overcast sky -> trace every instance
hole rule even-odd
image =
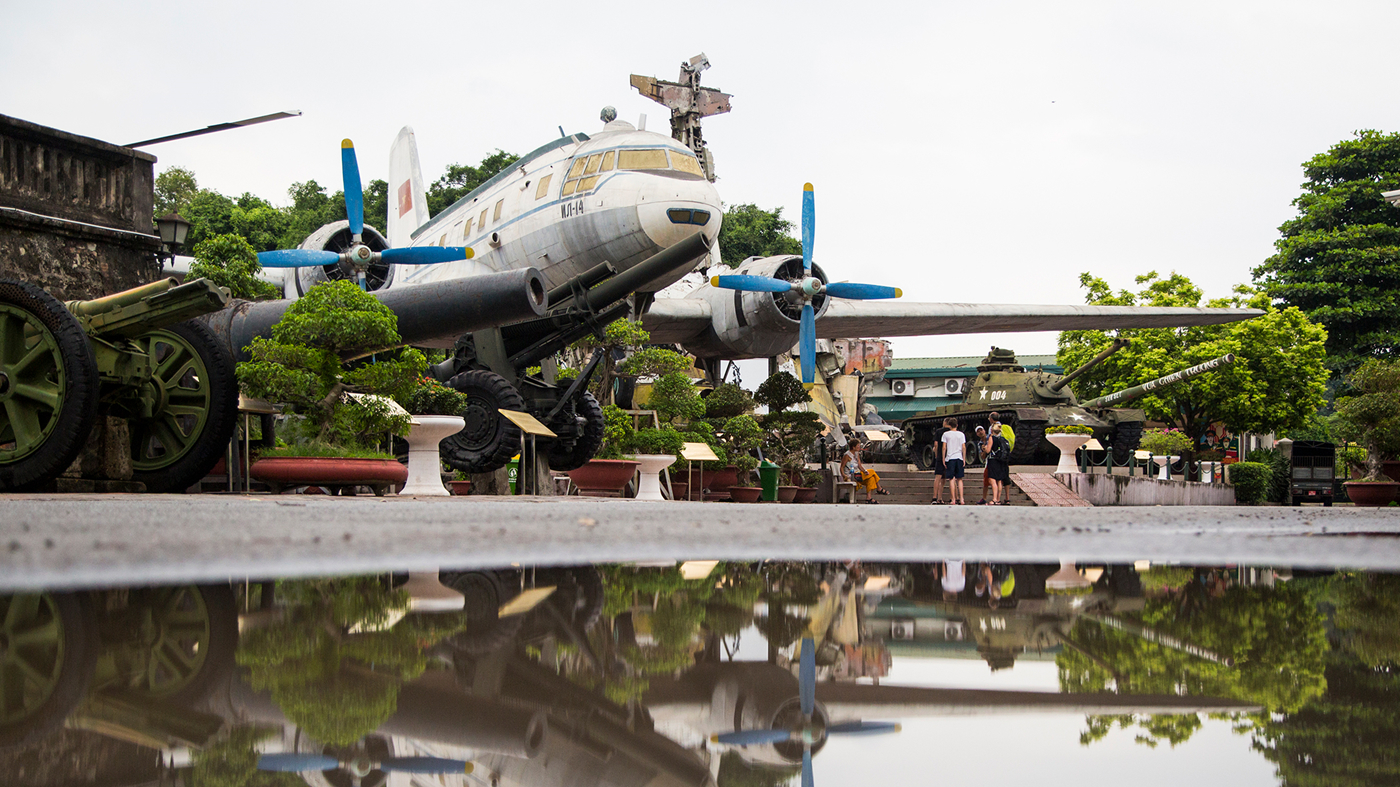
[[[729,204],[752,202],[796,218],[804,180],[817,185],[817,259],[834,278],[900,285],[909,300],[1026,303],[1082,303],[1078,274],[1090,270],[1122,288],[1146,270],[1185,273],[1213,296],[1225,294],[1267,256],[1302,182],[1301,163],[1359,129],[1400,130],[1393,58],[1400,4],[1375,0],[1125,3],[1121,2],[679,3],[246,2],[231,4],[11,0],[4,5],[5,45],[0,51],[0,113],[119,143],[285,109],[302,109],[304,117],[149,148],[161,162],[194,169],[201,184],[233,196],[248,190],[283,205],[291,182],[312,179],[339,188],[339,139],[354,139],[365,179],[386,177],[388,146],[401,125],[416,128],[426,178],[435,179],[450,162],[474,163],[497,148],[521,154],[567,131],[595,131],[600,107],[611,104],[629,121],[646,112],[651,130],[666,129],[667,112],[629,89],[630,72],[675,80],[679,62],[703,50],[713,64],[704,82],[733,94],[733,113],[708,119],[704,131],[717,160],[719,194]],[[1054,352],[1054,334],[897,339],[895,357],[983,353],[992,341],[1026,352]]]

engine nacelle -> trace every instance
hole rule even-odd
[[[710,305],[712,318],[711,329],[700,337],[686,342],[687,348],[700,357],[730,359],[776,356],[790,351],[797,342],[802,304],[800,298],[790,293],[745,292],[709,287],[702,294]],[[804,275],[801,256],[792,255],[762,258],[751,258],[738,266],[736,273],[800,281]],[[825,311],[830,300],[825,294],[814,297],[812,304],[819,319]],[[813,263],[811,274],[824,283],[829,280],[819,266]]]
[[[345,263],[335,263],[330,265],[293,269],[289,270],[284,283],[284,296],[288,298],[300,298],[316,285],[328,281],[347,280],[358,281],[357,274]],[[324,250],[342,253],[350,249],[352,236],[347,219],[324,225],[310,234],[298,249]],[[366,272],[366,290],[375,291],[386,287],[393,279],[394,267],[381,262],[371,265]],[[377,230],[367,224],[363,226],[362,240],[372,250],[378,252],[389,248],[389,243]]]

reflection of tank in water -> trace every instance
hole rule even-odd
[[[943,420],[949,416],[957,420],[958,429],[971,436],[978,425],[986,425],[990,412],[999,412],[1002,423],[1012,427],[1017,437],[1009,462],[1016,464],[1054,463],[1059,452],[1043,438],[1049,426],[1087,426],[1093,430],[1093,438],[1112,451],[1115,464],[1126,464],[1138,446],[1146,419],[1143,410],[1117,406],[1162,387],[1180,382],[1233,361],[1231,354],[1115,393],[1081,403],[1067,384],[1127,345],[1121,338],[1083,365],[1063,376],[1041,371],[1027,372],[1011,350],[993,347],[979,367],[962,403],[940,407],[932,412],[911,417],[902,423],[912,462],[925,471],[934,467],[935,449],[944,431]]]

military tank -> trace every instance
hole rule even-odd
[[[1116,406],[1145,394],[1233,362],[1232,354],[1080,404],[1068,384],[1129,344],[1120,338],[1092,359],[1064,376],[1041,371],[1028,372],[1017,360],[1012,350],[994,347],[977,368],[978,376],[972,381],[962,403],[942,407],[904,420],[902,424],[912,463],[924,470],[934,468],[935,448],[945,430],[942,423],[947,416],[957,419],[958,428],[971,438],[976,426],[988,424],[988,413],[998,412],[1002,423],[1012,427],[1017,437],[1010,459],[1011,464],[1033,464],[1040,453],[1058,457],[1058,451],[1044,439],[1047,427],[1077,425],[1093,428],[1093,438],[1113,452],[1114,463],[1126,464],[1139,444],[1146,419],[1143,410]]]

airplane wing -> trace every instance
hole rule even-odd
[[[710,305],[699,298],[662,298],[654,301],[642,317],[642,326],[651,336],[651,341],[660,344],[682,343],[702,333],[710,327],[712,319]]]
[[[1069,713],[1089,715],[1215,713],[1246,713],[1261,710],[1259,705],[1227,698],[1172,695],[1147,695],[1096,693],[1076,694],[1043,692],[874,686],[845,683],[818,683],[817,698],[826,708],[832,722],[856,719],[898,719],[958,715],[1045,713]]]
[[[887,301],[854,301],[835,299],[816,324],[816,337],[822,338],[881,337],[984,333],[1199,326],[1237,321],[1263,315],[1262,310],[1228,308],[942,303],[930,303]]]

